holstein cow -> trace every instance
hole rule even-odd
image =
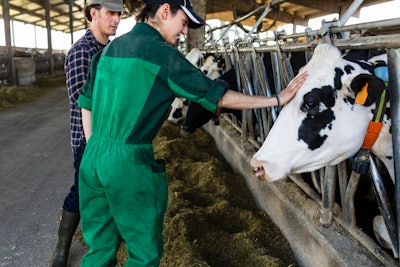
[[[301,173],[314,171],[324,166],[337,164],[355,154],[361,147],[370,122],[374,114],[376,103],[385,87],[384,82],[373,74],[375,65],[362,59],[349,58],[355,54],[346,55],[342,57],[340,52],[336,47],[326,44],[318,45],[310,62],[299,73],[307,71],[309,76],[296,95],[288,104],[284,106],[261,148],[256,152],[251,161],[251,165],[256,171],[256,176],[263,176],[268,181],[275,181],[283,178],[292,173]],[[391,124],[388,110],[387,108],[383,118],[383,126],[378,138],[371,151],[384,162],[393,180],[394,174],[392,145],[390,129]],[[355,103],[355,97],[360,91],[368,97],[363,105]],[[365,84],[369,85],[366,92],[362,90]]]
[[[300,73],[307,71],[309,76],[292,100],[284,106],[262,146],[255,154],[251,160],[251,165],[254,169],[256,175],[268,181],[275,181],[283,178],[292,173],[302,173],[314,171],[326,166],[335,165],[355,154],[363,144],[370,123],[373,118],[382,94],[385,90],[385,82],[376,76],[377,69],[374,62],[383,62],[386,67],[386,55],[384,50],[380,50],[381,55],[368,59],[368,50],[350,52],[342,57],[340,52],[336,47],[326,44],[321,44],[316,47],[313,57]],[[384,102],[382,111],[382,128],[371,150],[385,165],[394,183],[394,172],[390,114],[389,102]],[[388,82],[387,73],[380,76]],[[386,101],[388,95],[386,91]]]

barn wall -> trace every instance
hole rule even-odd
[[[220,126],[216,126],[211,122],[205,125],[205,129],[214,139],[218,148],[235,171],[243,175],[257,203],[262,210],[266,211],[274,222],[279,228],[290,244],[300,266],[314,267],[349,266],[398,266],[398,262],[384,252],[380,251],[381,259],[379,259],[371,253],[363,246],[345,229],[337,221],[329,228],[325,228],[319,225],[319,214],[320,206],[303,192],[298,186],[288,179],[270,183],[262,181],[255,177],[250,167],[250,160],[256,149],[250,144],[241,141],[239,133],[221,117]],[[376,245],[376,249],[380,250],[378,245]]]

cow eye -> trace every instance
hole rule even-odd
[[[307,110],[313,109],[317,107],[318,105],[319,104],[313,101],[311,101],[303,103],[302,108],[303,108]]]
[[[317,94],[306,94],[304,97],[303,102],[300,109],[304,112],[317,112],[319,106],[320,100]]]

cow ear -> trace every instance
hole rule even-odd
[[[385,88],[385,85],[383,81],[375,76],[368,74],[360,74],[353,79],[351,83],[351,88],[357,96],[356,99],[356,103],[366,105],[364,106],[369,106],[379,100],[382,93]],[[357,98],[362,98],[364,100],[357,103]],[[357,94],[363,95],[361,97]]]

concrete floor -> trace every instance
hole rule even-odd
[[[26,104],[21,107],[0,111],[0,168],[1,172],[0,197],[0,266],[26,267],[31,266],[49,266],[53,250],[57,241],[57,232],[63,201],[73,181],[73,156],[69,143],[69,111],[68,100],[65,85],[53,89],[38,101]],[[86,248],[74,239],[72,247],[70,260],[71,266],[79,266],[80,259]]]

